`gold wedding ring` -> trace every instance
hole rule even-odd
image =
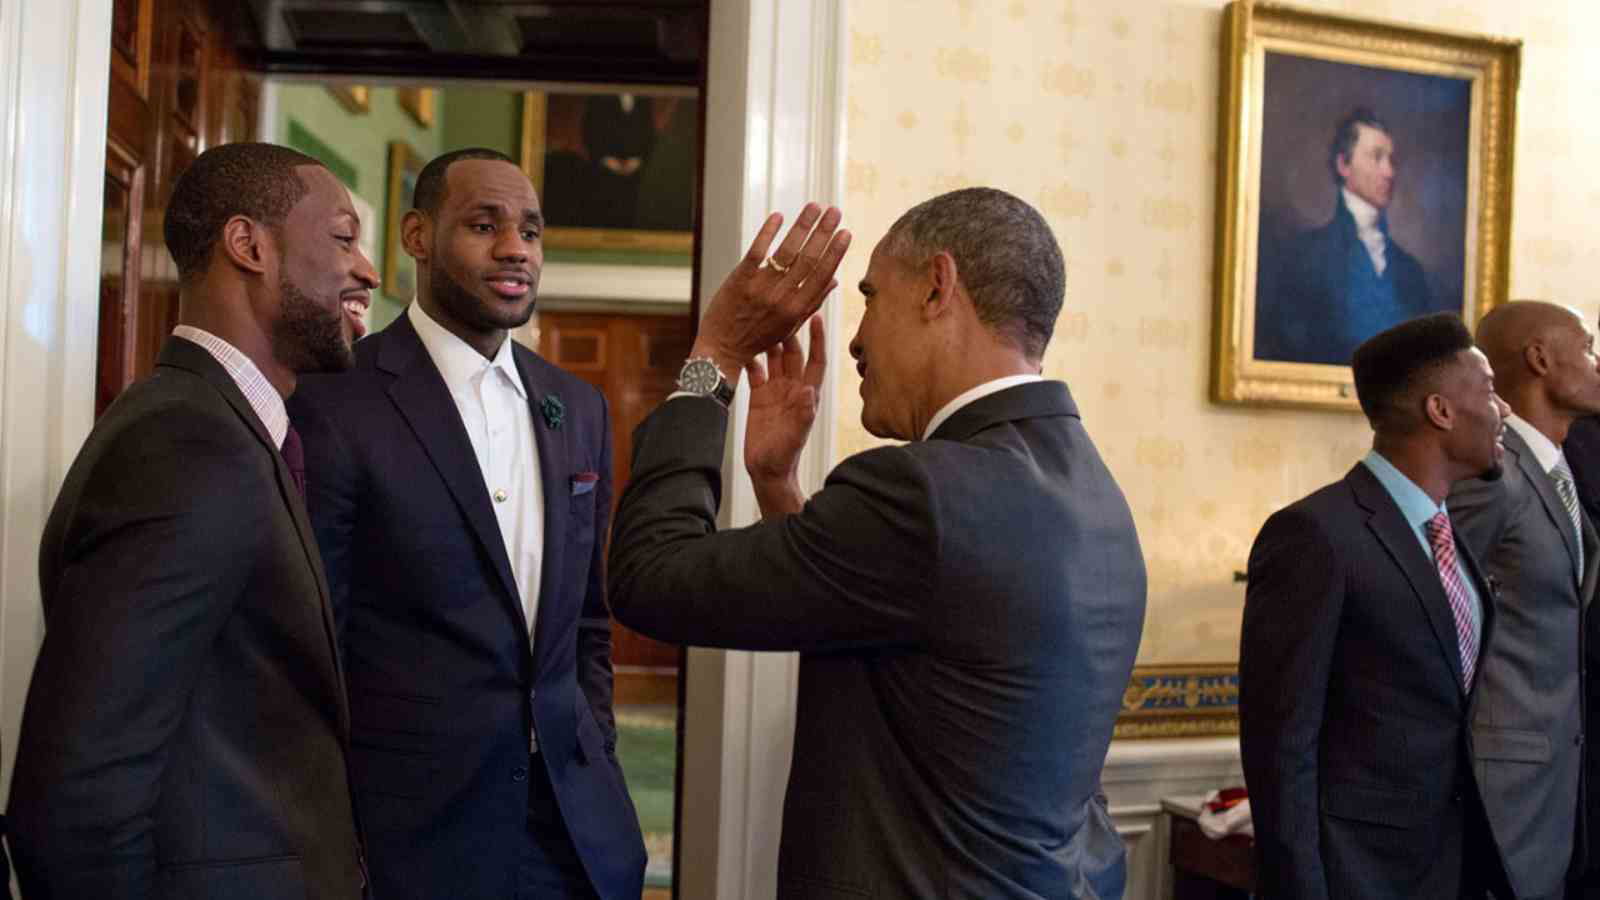
[[[780,274],[786,273],[791,267],[791,265],[784,265],[778,262],[775,257],[769,256],[766,263],[772,269]]]

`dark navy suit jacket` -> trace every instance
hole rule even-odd
[[[1509,894],[1472,773],[1474,746],[1469,726],[1474,697],[1462,685],[1462,664],[1451,607],[1435,565],[1387,490],[1365,465],[1357,464],[1346,477],[1272,514],[1252,545],[1240,648],[1240,742],[1255,831],[1258,895],[1275,900],[1405,900]],[[1483,604],[1482,647],[1493,646],[1496,608],[1493,590],[1458,532],[1455,544]]]
[[[1403,321],[1440,310],[1434,306],[1421,264],[1392,239],[1387,239],[1385,272],[1379,276],[1357,234],[1355,222],[1340,195],[1332,221],[1262,255],[1255,326],[1255,355],[1257,359],[1347,366],[1355,348],[1368,337]]]
[[[620,620],[658,639],[741,649],[800,651],[794,751],[779,848],[777,896],[783,900],[936,897],[952,900],[1121,897],[1125,873],[1124,851],[1099,790],[1101,770],[1138,647],[1145,607],[1145,568],[1129,506],[1082,424],[1065,384],[1046,381],[1003,389],[959,409],[926,441],[871,450],[843,461],[800,512],[745,528],[715,532],[727,413],[711,399],[681,398],[665,402],[635,432],[633,475],[619,508],[613,551],[613,600]]]
[[[487,488],[455,403],[409,319],[403,315],[386,329],[357,343],[355,369],[347,374],[303,378],[289,408],[306,448],[309,511],[326,564],[347,665],[353,732],[352,773],[357,803],[369,837],[375,895],[386,900],[508,896],[526,843],[530,727],[536,726],[540,753],[577,850],[601,897],[638,900],[646,858],[638,822],[614,756],[609,620],[604,595],[603,554],[610,507],[611,452],[606,404],[599,392],[518,345],[513,352],[532,410],[545,505],[545,545],[532,651],[523,609]],[[559,421],[540,412],[547,397],[560,398]]]
[[[1569,431],[1563,450],[1573,474],[1580,501],[1591,521],[1600,522],[1600,417],[1590,416],[1575,422]],[[1600,792],[1595,786],[1600,784],[1600,750],[1592,737],[1585,740],[1585,801],[1580,822],[1583,828],[1579,850],[1585,858],[1583,897],[1600,899],[1600,835]],[[1600,719],[1600,615],[1585,616],[1584,644],[1585,650],[1585,732]]]

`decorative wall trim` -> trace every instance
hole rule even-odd
[[[1134,668],[1113,735],[1119,739],[1197,737],[1215,735],[1236,735],[1238,731],[1238,665],[1229,664],[1190,664],[1139,666]]]

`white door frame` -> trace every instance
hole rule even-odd
[[[0,793],[8,796],[14,749],[25,694],[43,632],[37,577],[37,554],[40,535],[51,503],[93,420],[112,0],[0,0],[0,737],[5,744]]]
[[[707,124],[700,288],[703,306],[740,258],[769,211],[782,211],[790,222],[806,200],[838,204],[843,195],[845,100],[845,3],[841,0],[750,0],[744,4],[712,2],[707,93]],[[679,864],[676,874],[680,897],[755,900],[776,895],[777,842],[792,745],[798,660],[795,654],[733,652],[691,649],[687,673]],[[748,524],[759,517],[751,485],[740,464],[747,395],[742,389],[735,403],[724,467],[723,526]],[[817,424],[801,464],[805,489],[816,490],[833,463],[836,365],[823,386]],[[845,359],[837,299],[824,308],[830,359]]]

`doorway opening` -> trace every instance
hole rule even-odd
[[[148,374],[177,317],[177,276],[161,234],[162,215],[176,178],[199,153],[219,143],[259,139],[293,147],[321,160],[346,184],[362,218],[362,246],[384,278],[368,314],[371,329],[382,328],[402,312],[416,285],[409,258],[398,250],[398,225],[419,168],[434,155],[467,146],[490,147],[520,161],[539,190],[549,227],[537,315],[513,337],[604,392],[610,402],[616,497],[627,479],[633,428],[668,394],[693,338],[699,205],[704,153],[704,67],[708,9],[705,0],[647,0],[603,7],[581,2],[528,4],[418,0],[114,0],[96,406],[97,415],[131,382]],[[681,773],[683,651],[612,625],[619,755],[647,840],[646,898],[671,896]]]

